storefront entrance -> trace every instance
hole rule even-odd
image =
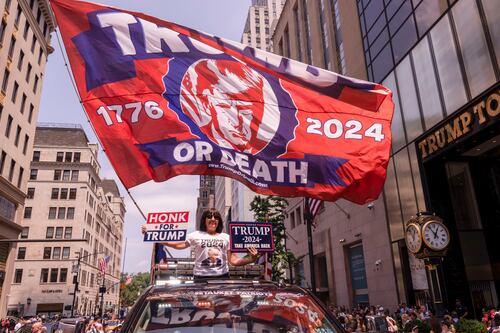
[[[500,293],[500,112],[498,87],[478,99],[471,105],[427,133],[420,142],[419,151],[422,162],[424,182],[428,204],[432,212],[443,218],[451,233],[450,249],[442,264],[442,289],[445,306],[452,311],[456,299],[460,299],[467,304],[471,316],[480,317],[483,309],[499,305]],[[428,144],[434,144],[435,150]]]

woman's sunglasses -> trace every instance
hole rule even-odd
[[[210,219],[215,218],[219,218],[221,217],[219,213],[207,213],[206,218]]]

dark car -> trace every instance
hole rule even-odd
[[[153,286],[148,288],[139,299],[127,316],[123,324],[121,333],[181,333],[186,332],[195,333],[199,332],[232,333],[250,332],[261,333],[287,332],[294,333],[304,332],[333,333],[341,333],[345,332],[317,298],[307,291],[296,286],[284,285],[263,281],[233,280],[208,280],[204,282],[195,282],[191,281],[175,285]]]

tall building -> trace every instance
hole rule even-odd
[[[286,0],[252,0],[252,4],[249,8],[245,25],[241,40],[241,43],[256,48],[268,51],[272,50],[271,40],[273,21],[277,19],[280,16],[281,10]]]
[[[498,166],[500,131],[498,112],[500,41],[499,17],[500,3],[493,0],[387,1],[305,0],[291,0],[286,3],[273,37],[275,50],[298,60],[354,77],[380,82],[392,90],[395,110],[392,126],[392,150],[384,193],[377,201],[363,208],[347,202],[327,203],[317,218],[314,247],[318,284],[325,298],[340,305],[367,303],[391,306],[401,302],[416,304],[431,303],[438,310],[443,307],[453,308],[455,299],[462,299],[468,306],[472,315],[479,316],[482,308],[498,304],[500,287],[500,248],[494,237],[499,233],[498,210],[500,199],[500,172]],[[451,232],[451,246],[441,265],[427,267],[410,253],[405,244],[405,223],[419,211],[428,211],[442,217]],[[287,245],[305,250],[304,240],[300,236],[304,228],[294,213],[287,222],[295,241],[289,241]],[[309,280],[309,262],[296,269]],[[305,207],[299,199],[291,202],[289,212]]]
[[[13,315],[22,316],[31,316],[37,314],[57,314],[70,315],[73,303],[77,314],[87,315],[99,313],[101,301],[99,289],[102,285],[106,287],[103,300],[104,309],[116,310],[118,305],[125,206],[116,184],[113,180],[101,179],[99,175],[101,166],[98,161],[98,145],[90,143],[83,129],[78,125],[52,125],[38,125],[36,132],[26,199],[23,216],[21,239],[31,242],[19,243],[17,249],[12,286],[8,303],[8,312]],[[99,259],[109,258],[105,276],[100,270]],[[77,293],[73,296],[75,288],[73,274],[77,275],[79,285]]]
[[[50,44],[50,33],[54,30],[55,22],[49,7],[48,1],[6,0],[1,3],[0,7],[3,13],[0,24],[0,42],[3,46],[0,50],[0,74],[2,78],[0,90],[0,239],[16,239],[22,229],[20,224],[26,193],[26,185],[28,177],[36,122],[41,94],[42,81],[47,57],[53,50]],[[13,274],[13,260],[15,243],[3,242],[0,245],[0,316],[6,315],[6,306]]]
[[[200,220],[202,213],[207,209],[215,207],[215,200],[214,196],[215,190],[215,176],[209,175],[200,175],[199,195],[197,204],[196,219],[195,223],[196,227],[196,231],[198,228],[198,224]]]

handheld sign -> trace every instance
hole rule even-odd
[[[149,213],[147,220],[148,229],[144,234],[143,241],[156,242],[182,242],[186,240],[187,230],[187,226],[189,219],[189,212],[185,211],[186,212],[167,212]]]
[[[247,252],[248,247],[254,247],[260,252],[274,252],[274,245],[272,229],[272,223],[250,222],[233,222],[229,223],[230,245],[231,252]]]

